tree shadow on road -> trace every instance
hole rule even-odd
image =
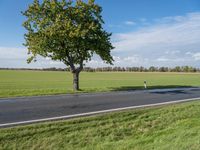
[[[146,90],[144,87],[145,86],[122,86],[118,87],[108,87],[113,91],[127,91],[142,90]],[[166,86],[162,85],[157,85],[153,86],[148,86],[148,88],[146,89],[166,89],[181,88],[194,88],[194,86],[180,85],[164,85]]]

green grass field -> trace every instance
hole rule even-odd
[[[194,73],[145,73],[115,72],[102,72],[90,73],[82,72],[80,75],[80,84],[81,92],[90,92],[113,91],[118,90],[139,89],[143,88],[143,81],[147,80],[149,88],[167,88],[171,87],[192,86],[200,86],[200,74]],[[26,96],[39,95],[59,94],[68,93],[72,93],[72,77],[71,73],[67,72],[54,72],[46,71],[48,72],[36,71],[13,71],[9,70],[5,71],[0,69],[0,97]]]
[[[122,112],[118,112],[95,116],[69,120],[44,123],[4,129],[0,129],[0,149],[4,150],[11,149],[33,149],[37,150],[42,149],[62,149],[77,150],[81,149],[88,150],[105,150],[130,150],[148,150],[152,149],[165,150],[173,149],[180,150],[195,150],[200,149],[200,101],[194,101],[181,104],[177,104],[143,109],[131,110]]]

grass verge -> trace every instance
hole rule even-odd
[[[69,120],[43,123],[19,127],[0,129],[0,149],[63,149],[76,150],[82,149],[86,150],[101,149],[117,150],[126,149],[140,149],[138,150],[147,149],[159,149],[157,150],[166,149],[181,149],[179,150],[188,149],[200,149],[200,101],[194,101],[185,103],[149,108],[124,111],[95,116]]]

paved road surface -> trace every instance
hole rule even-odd
[[[126,107],[135,106],[154,104],[174,101],[176,100],[180,100],[194,98],[200,98],[200,88],[184,88],[180,89],[176,89],[170,90],[171,89],[159,90],[134,91],[118,92],[103,93],[91,94],[61,95],[53,96],[42,96],[28,97],[18,98],[0,99],[0,127],[2,127],[10,125],[14,125],[24,123],[30,123],[32,119],[33,122],[40,121],[42,119],[62,116],[73,117],[74,114],[79,114],[98,111],[107,110]]]

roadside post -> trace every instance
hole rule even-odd
[[[144,87],[146,90],[147,86],[147,81],[144,81]]]

